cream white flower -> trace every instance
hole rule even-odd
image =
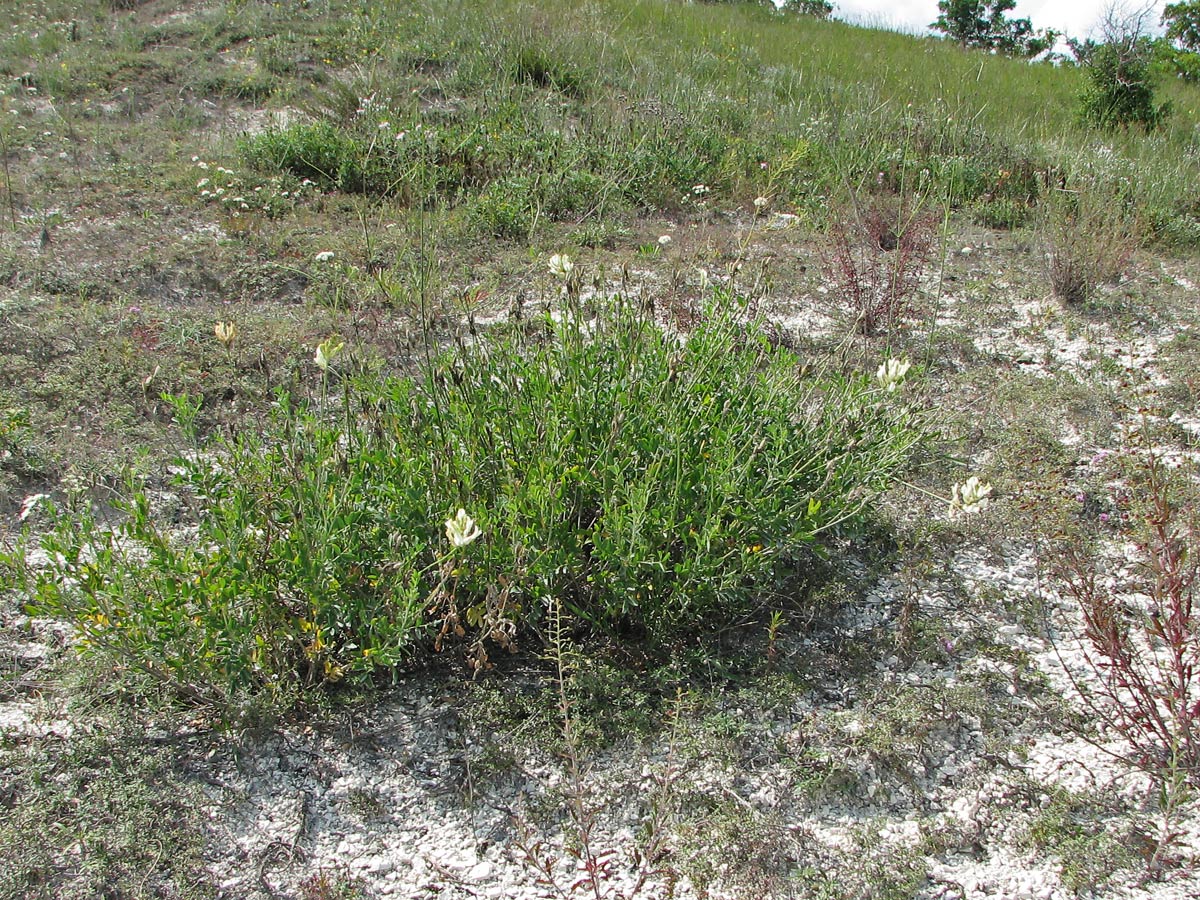
[[[336,254],[332,251],[323,251],[316,254],[314,258],[316,262],[321,263],[332,261]]]
[[[982,511],[990,503],[989,496],[992,490],[990,483],[983,482],[976,476],[971,476],[963,483],[953,485],[950,511],[952,515],[956,513],[971,514]]]
[[[664,247],[669,245],[672,241],[671,235],[663,234],[658,239],[658,244]]]
[[[231,321],[227,322],[219,321],[214,324],[214,333],[219,342],[227,348],[231,347],[237,336],[237,329],[235,323]]]
[[[876,380],[883,389],[888,392],[894,392],[903,381],[907,373],[911,367],[911,363],[906,359],[900,359],[890,358],[880,365],[876,373]]]
[[[314,362],[322,372],[327,371],[331,363],[344,348],[344,341],[335,336],[330,336],[315,349]]]
[[[26,521],[33,511],[50,499],[50,495],[45,493],[39,493],[27,496],[21,505],[19,515],[19,521],[23,522]]]
[[[553,254],[549,261],[549,269],[555,275],[564,278],[568,278],[574,270],[574,264],[568,256],[564,254]]]
[[[446,521],[445,526],[446,536],[453,546],[457,548],[464,547],[473,542],[481,536],[482,532],[464,509],[460,508],[454,518]]]
[[[754,199],[753,204],[756,210],[763,210],[769,205],[769,201],[767,197],[763,196],[759,196]]]

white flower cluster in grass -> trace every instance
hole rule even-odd
[[[281,176],[272,177],[262,183],[249,186],[243,177],[233,170],[221,165],[214,166],[197,156],[192,156],[192,162],[201,175],[195,183],[198,198],[206,204],[214,204],[233,212],[260,212],[269,216],[275,216],[293,208],[299,202],[315,191],[317,185],[310,179],[305,179],[297,184],[294,180]]]

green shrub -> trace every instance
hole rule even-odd
[[[830,536],[858,526],[922,440],[921,416],[895,395],[864,376],[804,375],[794,355],[773,346],[733,297],[710,306],[692,334],[673,334],[621,303],[572,310],[536,329],[499,332],[431,363],[419,379],[342,381],[340,402],[293,407],[281,397],[275,423],[264,436],[247,433],[180,462],[180,480],[192,502],[191,531],[154,512],[145,491],[134,491],[119,527],[107,530],[85,511],[64,519],[43,544],[54,564],[34,577],[39,608],[76,621],[90,645],[182,686],[199,700],[226,702],[243,689],[275,691],[394,668],[416,647],[470,637],[474,663],[486,664],[488,646],[512,647],[516,637],[538,627],[548,603],[555,600],[589,629],[663,648],[739,623],[772,599],[770,593]],[[453,544],[444,522],[460,507],[477,520],[482,537]]]
[[[484,234],[508,240],[518,240],[527,238],[534,225],[536,212],[531,202],[533,191],[528,178],[517,177],[498,180],[491,184],[475,198],[469,209],[469,218],[474,227]]]
[[[408,204],[425,205],[435,201],[470,206],[469,216],[487,233],[509,238],[525,238],[538,215],[556,219],[592,214],[621,197],[603,173],[611,165],[602,156],[587,153],[553,129],[532,126],[522,118],[518,107],[503,107],[487,118],[468,123],[451,121],[435,126],[423,121],[406,121],[385,109],[340,126],[328,121],[296,123],[251,137],[241,144],[242,155],[249,164],[266,171],[287,173],[299,179],[309,179],[326,190],[394,197]]]
[[[975,222],[981,225],[998,230],[1012,230],[1027,224],[1032,218],[1032,208],[1026,203],[1005,198],[1000,198],[976,203],[972,207],[972,215]]]
[[[1150,131],[1158,127],[1169,113],[1169,104],[1155,104],[1151,62],[1153,49],[1147,40],[1136,35],[1097,46],[1091,54],[1085,67],[1089,83],[1081,98],[1081,116],[1086,124],[1108,130],[1136,125]]]
[[[360,149],[353,137],[329,122],[297,123],[281,129],[266,131],[243,142],[242,151],[249,162],[262,168],[289,172],[297,177],[310,179],[328,189],[358,178]]]

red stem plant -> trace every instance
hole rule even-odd
[[[920,277],[932,253],[936,231],[936,218],[930,213],[914,209],[906,203],[873,199],[833,214],[822,251],[824,271],[837,293],[848,302],[857,314],[857,327],[863,334],[873,334],[881,328],[891,328],[905,315],[919,286]]]
[[[1075,684],[1091,713],[1126,741],[1131,753],[1125,758],[1162,782],[1180,773],[1192,787],[1200,785],[1200,615],[1195,607],[1197,575],[1200,570],[1200,531],[1192,514],[1173,499],[1168,471],[1160,459],[1152,454],[1136,467],[1135,493],[1141,497],[1144,528],[1136,543],[1138,557],[1137,580],[1119,595],[1098,576],[1089,556],[1076,544],[1066,547],[1052,569],[1066,592],[1080,607],[1089,649],[1084,652],[1097,680],[1086,684],[1077,679]]]

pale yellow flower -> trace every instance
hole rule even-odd
[[[903,381],[907,373],[911,367],[911,363],[906,359],[899,359],[891,358],[880,365],[876,373],[876,380],[883,389],[888,392],[894,392]]]
[[[969,515],[981,511],[986,508],[990,501],[989,496],[992,490],[990,483],[983,482],[976,476],[971,476],[963,483],[953,485],[950,511],[952,515],[960,513]]]
[[[551,272],[557,276],[564,278],[568,278],[574,270],[574,265],[569,256],[562,254],[553,254],[549,261],[549,268]]]
[[[445,526],[446,536],[453,546],[457,548],[464,547],[473,542],[482,535],[482,531],[478,528],[474,520],[468,515],[464,509],[460,508],[454,518],[446,521]]]
[[[344,348],[344,342],[336,336],[330,336],[315,349],[314,362],[322,372],[327,371],[331,363]]]
[[[235,323],[231,321],[227,322],[219,321],[214,324],[214,333],[218,341],[228,349],[233,343],[237,336],[237,329]]]

